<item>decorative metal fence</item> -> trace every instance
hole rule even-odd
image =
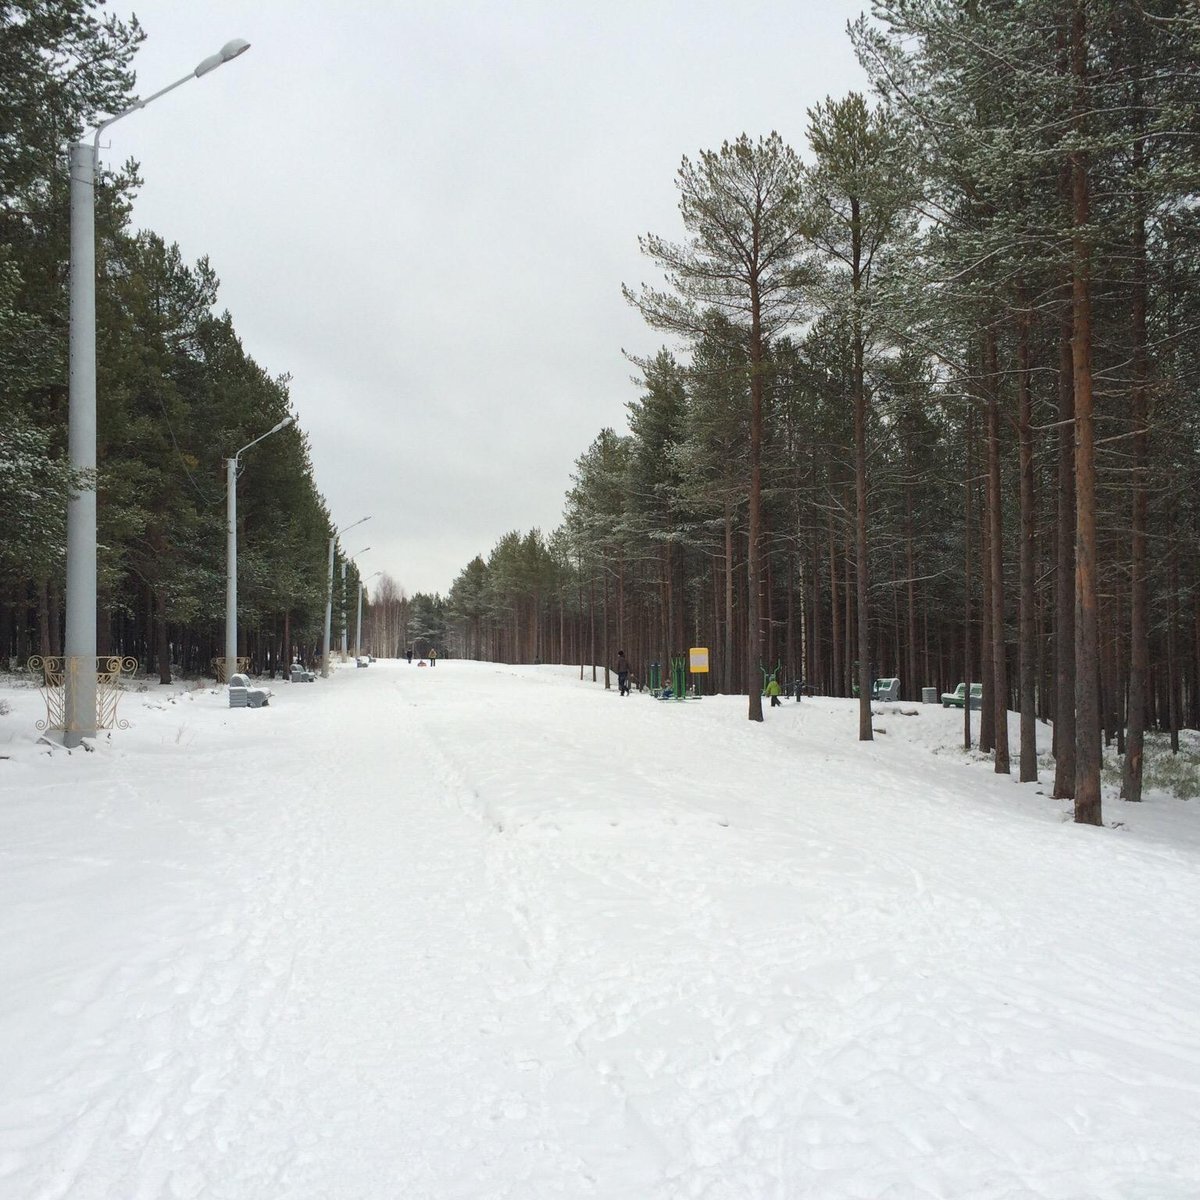
[[[233,674],[244,673],[248,672],[251,660],[249,656],[238,656],[235,660],[235,665],[233,671],[227,671],[227,659],[222,656],[212,660],[218,684],[225,684]]]
[[[100,656],[94,659],[78,656],[65,657],[36,655],[27,660],[30,673],[40,679],[39,687],[46,705],[46,720],[36,722],[37,729],[68,731],[66,700],[69,683],[73,688],[82,671],[90,669],[83,664],[89,664],[95,676],[96,716],[95,730],[128,728],[128,722],[115,716],[123,690],[121,684],[122,678],[133,676],[138,666],[136,658],[120,655]]]

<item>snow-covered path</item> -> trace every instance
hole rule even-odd
[[[951,751],[961,714],[901,705],[883,711],[876,743],[860,746],[847,702],[789,704],[750,727],[738,698],[672,705],[607,693],[567,671],[443,662],[433,669],[384,662],[313,685],[280,685],[269,709],[229,712],[216,692],[127,698],[132,727],[90,755],[52,755],[10,735],[0,769],[0,1195],[18,1197],[212,1197],[647,1198],[1179,1198],[1200,1196],[1200,831],[1193,806],[1163,802],[1119,810],[1124,828],[1085,831],[1063,821],[1063,806]]]

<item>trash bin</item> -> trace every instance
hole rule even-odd
[[[932,687],[923,687],[921,691],[922,701],[923,704],[936,704],[938,701],[938,696],[937,689]]]

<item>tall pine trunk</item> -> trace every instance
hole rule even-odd
[[[963,680],[965,685],[963,723],[963,746],[966,751],[972,748],[971,718],[972,652],[971,628],[972,624],[972,572],[973,512],[974,467],[973,406],[967,409],[965,433],[966,451],[966,476],[964,482],[964,547]]]
[[[1146,468],[1148,460],[1147,403],[1148,356],[1147,351],[1147,276],[1145,199],[1140,180],[1145,167],[1144,139],[1135,141],[1133,160],[1136,212],[1133,235],[1133,287],[1131,320],[1133,340],[1133,374],[1131,400],[1132,444],[1132,494],[1130,596],[1130,646],[1126,751],[1124,761],[1121,796],[1125,801],[1140,802],[1142,798],[1146,702],[1149,656],[1147,521],[1148,517]]]
[[[982,753],[992,753],[995,747],[996,707],[993,701],[993,645],[992,622],[993,617],[991,534],[986,492],[987,488],[986,470],[983,476],[984,486],[979,520],[980,548],[980,614],[979,655],[982,698],[980,714],[979,747]],[[987,417],[985,408],[984,421],[986,427]]]
[[[1055,618],[1055,690],[1054,739],[1055,777],[1052,794],[1057,799],[1073,798],[1075,792],[1075,514],[1074,433],[1074,394],[1071,314],[1069,304],[1064,306],[1059,339],[1057,510],[1056,525]]]
[[[858,198],[851,198],[851,263],[853,295],[853,367],[855,466],[855,529],[858,647],[859,721],[859,741],[873,740],[871,704],[871,660],[869,640],[869,589],[867,462],[866,442],[867,402],[864,373],[864,337],[860,304],[862,237]]]
[[[842,644],[838,587],[838,571],[832,510],[827,516],[828,543],[831,596],[830,616],[831,626],[831,694],[838,696],[844,695],[841,672],[843,653]]]
[[[723,691],[728,694],[732,694],[734,690],[734,589],[733,552],[734,546],[732,513],[730,501],[726,499],[725,508],[724,630],[724,650],[722,667],[723,681]]]
[[[38,635],[39,653],[44,657],[48,657],[52,654],[51,645],[50,610],[49,583],[45,578],[37,583],[36,587],[38,622]]]
[[[1088,238],[1089,184],[1085,152],[1078,148],[1070,156],[1072,170],[1073,270],[1072,286],[1076,501],[1076,747],[1075,822],[1101,825],[1101,742],[1100,738],[1096,499],[1091,309],[1091,249]],[[1071,62],[1074,87],[1073,123],[1077,139],[1082,140],[1086,130],[1087,95],[1086,0],[1075,0],[1072,25]]]
[[[994,771],[1007,776],[1010,772],[1008,729],[1008,687],[1005,636],[1006,631],[1003,571],[1003,522],[1000,460],[999,375],[996,331],[992,325],[986,333],[985,361],[988,381],[987,428],[988,479],[987,483],[990,563],[991,681],[991,698],[994,723]]]
[[[1019,776],[1021,782],[1037,782],[1036,711],[1037,640],[1035,612],[1035,573],[1036,523],[1033,456],[1032,403],[1030,379],[1030,326],[1033,315],[1027,310],[1020,315],[1018,330],[1018,426],[1020,481],[1019,493],[1021,537],[1020,550],[1019,673],[1020,708],[1020,753]]]
[[[911,432],[906,450],[907,463],[905,489],[905,548],[907,581],[906,588],[907,655],[904,673],[907,677],[904,683],[905,693],[910,700],[920,699],[920,689],[918,666],[918,649],[916,583],[916,557],[913,527],[913,471],[911,437]]]
[[[159,585],[154,590],[154,608],[155,612],[154,623],[155,647],[160,684],[170,684],[172,680],[167,622],[167,598],[166,587]],[[232,668],[227,668],[227,675],[232,673]]]
[[[752,325],[751,332],[751,388],[750,469],[748,548],[748,631],[746,651],[746,663],[749,699],[748,706],[748,720],[763,721],[759,667],[762,655],[760,538],[761,534],[761,463],[765,353],[762,337],[758,290],[756,284],[751,290]]]

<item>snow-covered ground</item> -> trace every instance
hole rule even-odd
[[[959,749],[962,714],[937,707],[882,705],[874,743],[859,745],[853,702],[817,699],[768,711],[763,726],[747,723],[742,697],[671,703],[607,692],[569,667],[516,668],[443,661],[433,669],[384,661],[312,684],[277,683],[268,709],[230,711],[216,689],[161,688],[127,695],[118,714],[133,723],[85,754],[36,743],[37,691],[0,687],[11,712],[0,717],[0,1195],[11,1200],[317,1200],[321,1198],[708,1200],[1176,1200],[1200,1197],[1200,805],[1152,793],[1140,807],[1106,802],[1107,828],[1079,828],[1045,785],[1018,785]]]

